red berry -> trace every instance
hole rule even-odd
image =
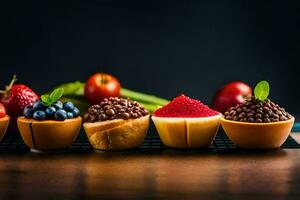
[[[16,118],[21,115],[23,115],[23,111],[26,106],[28,105],[32,105],[35,101],[39,100],[39,96],[28,87],[27,86],[22,84],[18,84],[14,85],[14,83],[16,80],[16,76],[14,76],[12,81],[11,82],[7,87],[6,85],[5,91],[0,91],[1,94],[2,92],[1,101],[0,99],[1,102],[5,107],[7,111],[8,115],[10,115],[12,120],[11,119],[10,128],[9,126],[10,131],[15,132],[17,131]]]
[[[27,105],[31,105],[32,106],[34,102],[38,100],[39,98],[30,88],[24,85],[20,84],[15,84],[17,85],[13,85],[9,91],[7,93],[1,100],[1,101],[5,106],[8,111],[9,114],[13,116],[17,116],[22,115],[24,109]]]
[[[0,105],[0,118],[2,118],[6,116],[6,110],[3,104],[1,102]]]

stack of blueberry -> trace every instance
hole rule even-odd
[[[61,121],[68,119],[74,118],[78,116],[80,112],[78,108],[74,106],[75,105],[71,102],[67,102],[63,103],[60,101],[55,102],[55,103],[48,107],[41,101],[38,101],[34,102],[33,106],[28,106],[24,109],[23,113],[26,118],[32,118],[36,120],[40,120],[53,119]]]

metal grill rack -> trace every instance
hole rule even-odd
[[[25,145],[20,136],[15,134],[14,136],[7,136],[0,144],[0,153],[25,153],[29,151],[29,148]],[[138,148],[130,151],[135,151],[142,152],[174,150],[165,146],[164,146],[155,130],[150,130],[149,134],[146,137],[143,143]],[[222,130],[220,130],[216,137],[214,141],[207,150],[215,152],[225,153],[228,152],[234,152],[241,150],[233,144]],[[88,140],[83,132],[81,132],[77,139],[71,146],[67,152],[74,153],[87,153],[92,151],[93,149],[90,144]],[[291,149],[296,148],[300,148],[300,146],[290,135],[281,148],[286,148]]]
[[[240,151],[240,149],[233,143],[230,140],[223,131],[219,131],[214,140],[207,150],[209,150],[217,152],[223,152],[223,153],[235,151]],[[139,148],[143,150],[162,150],[171,149],[171,148],[164,146],[159,137],[156,133],[154,133],[147,135],[147,136],[144,141],[144,142]],[[300,148],[300,146],[290,135],[285,142],[281,147],[282,148],[286,148],[290,149],[295,148]]]

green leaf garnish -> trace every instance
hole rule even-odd
[[[51,101],[50,98],[50,96],[48,95],[42,95],[41,98],[42,102],[43,102],[48,106],[50,106],[46,104]]]
[[[62,88],[58,88],[54,90],[50,95],[50,99],[54,101],[55,101],[59,100],[62,96],[64,92],[64,89]]]
[[[267,81],[263,80],[264,81],[261,81],[256,85],[254,90],[254,94],[256,98],[257,99],[261,101],[263,101],[268,97],[270,89],[269,83]]]
[[[62,88],[58,88],[56,89],[53,91],[52,91],[50,95],[46,94],[41,96],[41,99],[43,103],[47,106],[50,106],[61,98],[64,92],[64,89]]]

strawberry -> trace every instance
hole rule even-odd
[[[0,91],[0,93],[2,93],[1,103],[6,107],[7,111],[7,112],[11,117],[14,122],[12,123],[15,123],[16,118],[21,115],[23,115],[23,111],[26,106],[29,105],[33,106],[33,103],[39,99],[39,96],[28,87],[26,85],[20,84],[14,84],[16,80],[16,76],[14,75],[13,79],[10,84],[6,87],[5,91]],[[14,124],[14,131],[16,131],[16,127]]]

